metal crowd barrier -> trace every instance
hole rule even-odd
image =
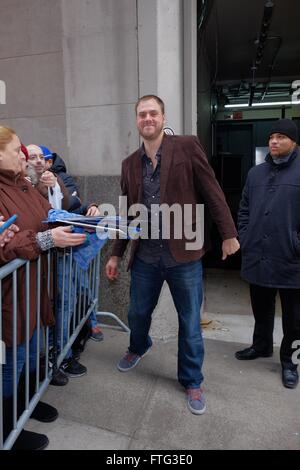
[[[119,324],[118,328],[128,332],[128,328],[114,313],[98,311],[98,296],[100,280],[100,253],[91,262],[87,270],[80,269],[74,258],[72,249],[59,250],[53,249],[48,254],[48,278],[47,287],[49,296],[52,302],[56,323],[55,327],[42,326],[41,313],[41,257],[36,261],[28,261],[17,259],[0,268],[0,292],[1,296],[0,305],[0,450],[11,449],[38,402],[46,390],[55,372],[60,366],[71,346],[94,309],[97,319],[108,316]],[[31,263],[37,263],[36,322],[36,350],[34,362],[36,369],[30,373],[30,341],[29,332],[30,286],[31,279],[30,270]],[[25,284],[26,317],[25,322],[25,357],[21,375],[17,368],[17,361],[20,347],[17,343],[18,312],[18,288],[22,279]],[[3,302],[8,305],[12,316],[12,346],[5,349],[3,341],[2,316]],[[3,396],[4,384],[12,378],[12,396],[8,398]],[[12,370],[8,371],[5,365],[5,353],[12,357]],[[8,402],[11,407],[12,422],[7,436],[7,423],[11,418],[6,409]],[[12,294],[8,300],[5,291],[9,281],[12,288]],[[20,381],[24,389],[20,392]],[[24,403],[20,410],[20,402]],[[34,374],[34,385],[32,383]]]

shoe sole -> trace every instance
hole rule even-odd
[[[283,384],[285,388],[291,389],[295,389],[296,388],[298,384],[289,385],[287,384]]]
[[[282,383],[284,387],[290,389],[294,389],[298,386],[299,380],[296,381],[296,383],[285,383],[282,379]]]
[[[123,369],[125,368],[120,367],[118,363],[117,365],[117,369],[121,372],[126,372],[131,370],[136,367],[142,358],[151,350],[152,346],[141,356],[140,357],[136,362],[134,365],[129,368]]]
[[[192,414],[199,415],[203,414],[206,410],[206,404],[202,410],[196,410],[190,406],[189,402],[187,402],[187,406],[189,410]]]
[[[44,445],[37,449],[36,450],[40,451],[46,449],[49,445],[49,439],[48,442],[44,444]]]
[[[26,449],[23,447],[20,448],[17,442],[13,445],[12,450],[18,451],[19,450],[29,450],[39,451],[43,450],[47,448],[49,444],[49,440],[47,436],[45,436],[47,440],[44,444],[39,447],[38,447],[34,449]],[[35,432],[34,434],[36,434]]]
[[[57,415],[47,419],[42,419],[31,416],[30,415],[30,419],[34,419],[36,421],[44,423],[49,423],[53,422],[58,418],[59,414],[57,412]]]
[[[87,374],[87,371],[84,372],[80,374],[74,374],[68,373],[64,371],[64,374],[69,378],[78,378],[83,376]]]
[[[64,386],[68,384],[69,380],[65,381],[67,382],[61,383],[59,383],[55,382],[57,383],[52,383],[52,382],[51,380],[50,385],[55,386]]]
[[[250,360],[255,360],[261,358],[269,358],[273,356],[273,352],[272,354],[263,355],[259,354],[261,355],[254,357],[238,357],[236,354],[235,357],[238,361],[239,360],[249,361]]]
[[[100,342],[104,340],[104,338],[103,337],[99,339],[97,339],[93,337],[89,337],[89,339],[95,341],[96,342]]]

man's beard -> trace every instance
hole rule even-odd
[[[150,134],[152,135],[144,134],[143,130],[141,133],[140,133],[144,140],[147,141],[152,141],[157,139],[161,134],[163,130],[163,126],[160,127],[162,128],[159,128],[155,129],[154,133]]]
[[[37,185],[39,181],[39,177],[37,173],[33,167],[32,166],[28,166],[27,171],[27,176],[28,176],[30,180],[32,185],[35,186]]]

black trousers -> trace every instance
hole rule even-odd
[[[292,363],[292,356],[295,351],[292,347],[292,343],[296,340],[300,341],[300,289],[281,289],[264,287],[252,284],[251,283],[250,288],[251,303],[255,320],[255,325],[253,337],[253,348],[259,352],[268,353],[273,353],[273,335],[276,297],[277,292],[279,292],[281,302],[282,314],[282,319],[283,337],[280,349],[280,358],[282,366],[294,369],[298,366]]]

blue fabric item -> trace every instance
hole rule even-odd
[[[52,158],[53,156],[51,151],[46,147],[44,146],[40,146],[41,149],[43,153],[45,160],[53,159]]]
[[[76,247],[73,247],[73,252],[74,258],[78,264],[81,269],[86,270],[88,269],[90,263],[97,255],[106,242],[106,239],[99,239],[96,232],[92,233],[88,232],[83,228],[79,227],[73,227],[73,233],[82,233],[86,234],[87,238],[85,243]],[[57,220],[68,219],[78,217],[82,219],[82,216],[63,210],[59,210],[51,209],[48,213],[48,218],[46,222],[57,222]]]

